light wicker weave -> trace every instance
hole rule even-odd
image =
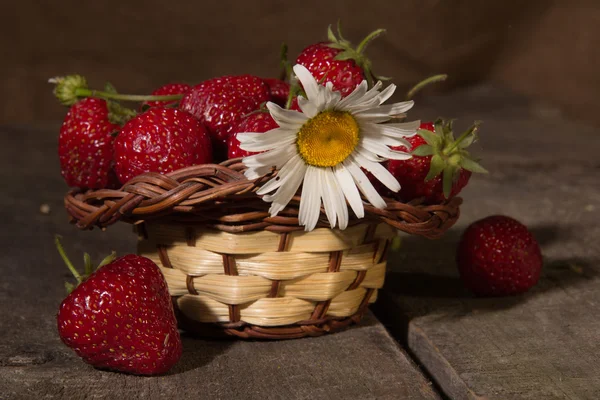
[[[78,228],[106,227],[118,221],[133,223],[140,239],[137,253],[152,259],[160,266],[169,286],[180,325],[183,329],[208,336],[225,335],[249,338],[284,339],[319,335],[337,330],[358,322],[384,283],[387,250],[396,230],[432,238],[440,237],[459,218],[459,197],[440,205],[407,204],[387,199],[388,207],[382,211],[365,203],[365,219],[352,219],[347,230],[330,229],[324,214],[313,232],[304,232],[297,219],[299,202],[298,195],[277,217],[269,217],[267,204],[254,192],[272,175],[251,182],[243,176],[244,166],[236,159],[218,165],[202,165],[182,169],[166,175],[147,173],[134,178],[119,190],[71,191],[65,197],[65,206]]]

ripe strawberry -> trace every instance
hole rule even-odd
[[[201,123],[188,113],[178,109],[159,107],[154,107],[130,120],[126,123],[117,137],[114,144],[115,170],[121,183],[125,183],[135,176],[145,172],[154,172],[167,173],[184,167],[211,162],[212,157],[210,137]]]
[[[459,244],[456,257],[461,278],[466,286],[477,295],[486,296],[499,296],[523,293],[536,284],[540,277],[542,266],[542,257],[539,245],[526,226],[510,217],[495,215],[480,220],[470,225],[465,231]]]
[[[277,104],[282,107],[285,107],[289,94],[290,86],[287,82],[278,79],[272,78],[266,78],[262,81],[268,86],[269,94],[269,101],[273,102]]]
[[[217,160],[225,159],[227,151],[227,141],[231,128],[242,116],[260,108],[261,104],[269,100],[269,92],[268,87],[260,78],[250,75],[242,75],[240,76],[226,76],[205,81],[193,87],[183,98],[180,103],[180,109],[187,111],[200,120],[206,127],[211,136],[214,154]]]
[[[407,139],[412,146],[413,158],[406,160],[389,160],[386,167],[396,178],[402,187],[396,196],[399,200],[406,202],[422,197],[424,202],[430,204],[441,203],[455,196],[467,185],[472,172],[479,172],[483,173],[488,172],[475,161],[471,159],[466,149],[469,145],[475,141],[478,125],[476,124],[455,140],[453,136],[451,122],[445,123],[438,121],[434,124],[430,123],[421,124],[418,134]],[[406,147],[402,146],[392,147],[396,150],[407,151]]]
[[[73,104],[67,114],[60,129],[58,145],[58,151],[62,175],[68,185],[74,187],[97,189],[117,186],[118,182],[114,174],[112,161],[114,133],[120,131],[120,126],[110,122],[109,117],[109,110],[105,100],[93,98],[86,98]]]
[[[241,157],[245,157],[254,154],[259,154],[256,152],[251,152],[243,150],[239,147],[240,143],[237,137],[237,133],[250,132],[256,132],[263,133],[279,127],[279,126],[274,120],[268,112],[255,112],[242,118],[232,131],[228,141],[228,159],[231,159]]]
[[[147,258],[131,254],[112,261],[105,260],[106,265],[99,267],[95,272],[91,273],[91,262],[86,267],[89,277],[81,277],[67,259],[57,237],[57,245],[61,254],[80,283],[62,302],[57,317],[58,332],[63,342],[77,353],[86,362],[97,368],[114,370],[139,375],[152,375],[165,373],[179,360],[182,352],[182,346],[170,296],[163,276],[158,266]]]
[[[370,34],[362,41],[356,49],[346,40],[342,36],[338,25],[338,38],[332,31],[330,26],[328,30],[328,42],[320,42],[306,47],[296,59],[296,63],[304,66],[310,71],[317,81],[323,83],[332,82],[334,90],[341,92],[343,97],[348,95],[366,78],[371,85],[373,79],[386,79],[373,76],[371,69],[371,64],[364,54],[364,50],[373,39],[374,39],[386,31],[381,29]]]
[[[191,89],[190,85],[183,83],[171,83],[160,87],[151,92],[151,95],[176,95],[180,94],[182,95],[186,93]],[[143,103],[143,106],[150,107],[162,107],[172,105],[178,103],[178,100],[171,100],[169,101],[147,101]]]

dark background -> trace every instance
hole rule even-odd
[[[172,1],[156,0],[134,1],[45,1],[25,0],[17,2],[2,0],[0,8],[0,97],[0,123],[26,123],[62,120],[65,111],[52,97],[48,77],[71,73],[83,73],[94,87],[110,80],[122,92],[143,93],[170,81],[196,82],[219,75],[249,73],[265,76],[278,75],[278,48],[283,41],[289,43],[291,59],[306,45],[325,38],[326,26],[341,19],[346,36],[356,43],[369,32],[381,27],[389,31],[372,45],[368,51],[377,73],[393,77],[396,84],[404,88],[430,74],[444,72],[451,74],[449,82],[428,91],[447,90],[484,81],[511,89],[559,107],[574,118],[600,123],[597,97],[600,92],[600,0],[551,1],[547,0],[494,1],[466,0],[274,1]]]

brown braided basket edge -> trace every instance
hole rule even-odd
[[[305,229],[298,222],[300,196],[295,196],[280,214],[272,218],[268,212],[269,204],[263,201],[255,192],[277,173],[273,170],[269,175],[250,181],[243,174],[246,168],[239,159],[232,159],[219,164],[206,164],[188,167],[167,174],[147,173],[136,176],[118,190],[108,189],[82,191],[78,189],[71,190],[64,196],[64,204],[72,223],[84,230],[99,227],[103,229],[119,221],[135,224],[143,221],[156,220],[177,223],[192,223],[226,232],[235,233],[263,230],[282,233]],[[456,197],[443,204],[425,205],[416,200],[405,204],[386,197],[387,209],[378,209],[365,202],[365,219],[351,218],[349,225],[372,222],[384,222],[401,231],[429,238],[438,238],[455,223],[459,216],[462,199]],[[322,209],[318,227],[329,228],[324,211]]]

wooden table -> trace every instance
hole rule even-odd
[[[87,249],[96,261],[113,248],[121,255],[135,250],[135,237],[126,225],[115,226],[105,231],[80,232],[67,224],[61,201],[66,188],[60,177],[55,152],[58,124],[1,127],[0,153],[2,192],[0,199],[1,242],[0,263],[0,399],[77,398],[114,398],[367,399],[600,399],[599,335],[600,284],[597,277],[600,255],[600,175],[600,131],[568,120],[551,108],[533,103],[495,88],[481,87],[419,102],[415,114],[429,119],[439,115],[459,117],[458,125],[464,127],[473,119],[483,119],[481,146],[475,149],[492,174],[474,177],[463,195],[465,201],[459,223],[442,239],[435,241],[406,236],[401,251],[390,255],[390,273],[374,311],[379,320],[370,314],[363,326],[330,336],[279,342],[209,341],[184,336],[184,357],[171,373],[163,377],[143,378],[95,370],[82,362],[61,343],[56,333],[55,313],[63,295],[63,282],[69,275],[54,248],[53,234],[63,234],[65,246],[73,258]],[[453,263],[454,249],[462,231],[473,220],[495,213],[509,214],[529,225],[540,242],[546,259],[544,274],[538,286],[527,295],[509,298],[475,299],[462,286]],[[51,206],[49,216],[38,212],[42,202]]]

